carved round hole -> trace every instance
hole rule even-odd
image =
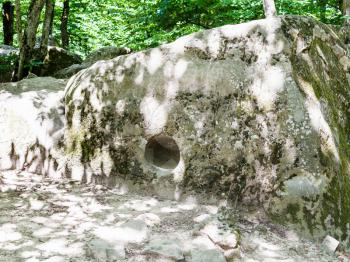
[[[180,160],[180,152],[179,148],[174,139],[170,137],[163,135],[157,135],[150,138],[146,146],[145,153],[145,159],[151,164],[159,168],[166,169],[174,169],[178,164]]]

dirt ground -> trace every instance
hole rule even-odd
[[[69,261],[176,261],[196,262],[255,261],[291,261],[349,261],[343,252],[329,252],[322,244],[299,236],[296,232],[270,223],[259,213],[245,214],[218,206],[197,204],[195,200],[190,198],[183,202],[161,199],[154,196],[143,196],[116,189],[111,190],[99,185],[81,185],[72,181],[51,181],[40,176],[24,172],[9,171],[0,173],[1,182],[0,187],[0,261],[8,262],[17,261],[48,261],[52,262]]]

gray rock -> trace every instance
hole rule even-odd
[[[56,79],[48,77],[42,78],[37,78],[25,79],[19,82],[13,83],[6,83],[0,84],[0,170],[5,169],[22,169],[53,176],[59,177],[62,175],[58,171],[59,162],[58,157],[60,150],[56,147],[63,135],[63,130],[65,123],[63,101],[63,91],[66,81]]]
[[[0,56],[7,56],[13,54],[18,54],[19,50],[18,49],[11,46],[5,45],[0,45]]]
[[[211,241],[222,248],[227,249],[232,249],[237,247],[238,241],[237,233],[236,232],[232,232],[229,228],[227,229],[221,228],[220,229],[219,224],[212,222],[205,226],[200,232],[208,236]]]
[[[345,135],[350,127],[350,118],[347,112],[350,105],[350,85],[347,75],[350,58],[346,56],[346,47],[329,27],[310,18],[293,16],[283,16],[277,18],[260,20],[238,25],[229,25],[185,36],[172,43],[148,50],[98,62],[71,78],[66,89],[66,110],[67,114],[66,147],[77,161],[68,168],[79,168],[89,181],[105,178],[105,182],[110,182],[115,177],[124,178],[154,194],[165,183],[177,193],[181,187],[186,194],[196,194],[203,197],[213,196],[229,200],[236,199],[258,207],[263,204],[271,216],[277,216],[279,220],[297,224],[306,232],[322,231],[325,224],[334,231],[335,236],[340,232],[346,232],[346,225],[350,219],[337,214],[350,214],[350,192],[344,190],[343,184],[350,184],[349,168],[350,152],[347,146],[350,142],[349,136]],[[315,220],[310,222],[310,213]]]
[[[111,46],[109,47],[105,47],[98,49],[94,51],[90,54],[87,57],[81,64],[75,64],[63,69],[56,72],[54,76],[58,78],[68,78],[72,76],[80,71],[89,67],[98,61],[111,59],[119,56],[127,54],[131,52],[131,50],[127,48],[120,48]]]
[[[347,48],[331,28],[310,18],[294,16],[283,16],[271,19],[265,19],[238,25],[229,25],[185,36],[170,44],[96,63],[72,77],[67,84],[64,97],[65,109],[57,113],[62,96],[52,91],[36,91],[17,94],[6,91],[1,92],[0,115],[1,166],[17,166],[16,162],[31,163],[42,154],[44,159],[53,159],[53,152],[65,149],[61,166],[65,172],[82,181],[114,182],[123,179],[152,193],[161,191],[174,192],[179,199],[181,192],[202,197],[223,198],[228,201],[237,200],[261,209],[261,204],[275,220],[297,224],[304,232],[318,234],[326,228],[334,238],[345,237],[350,219],[350,192],[346,189],[350,182],[349,117],[350,99],[350,77],[348,72],[350,65]],[[28,151],[37,139],[35,155]],[[64,129],[64,138],[57,139]],[[46,168],[35,168],[40,173]],[[48,105],[49,101],[55,101],[54,105]],[[173,187],[168,191],[163,188]]]
[[[179,240],[171,239],[152,239],[146,246],[144,250],[145,253],[152,253],[161,256],[173,259],[176,261],[179,261],[184,259],[183,251],[179,245]]]
[[[54,74],[54,77],[64,79],[64,78],[68,78],[72,76],[80,71],[89,67],[89,65],[87,64],[74,64],[66,68],[60,70]]]
[[[91,65],[96,62],[102,60],[107,60],[112,59],[119,56],[124,55],[131,53],[131,51],[129,48],[110,46],[106,47],[103,47],[96,50],[89,54],[83,62],[83,64],[89,64]]]
[[[197,249],[191,251],[191,256],[188,258],[186,258],[186,261],[191,262],[226,262],[225,256],[220,252],[217,250],[213,249],[205,250]]]
[[[76,54],[70,52],[62,48],[55,46],[49,46],[48,49],[47,53],[44,59],[43,64],[41,64],[35,67],[33,67],[32,72],[37,75],[40,76],[52,76],[57,72],[72,65],[81,63],[82,59]],[[34,52],[34,56],[38,56],[39,49],[35,49]]]
[[[339,241],[332,237],[328,235],[327,235],[324,240],[322,244],[323,244],[324,248],[325,246],[327,250],[331,252],[335,252],[337,249],[339,245]]]
[[[142,243],[147,239],[149,232],[147,225],[144,221],[136,219],[132,219],[119,226],[115,227],[101,227],[96,229],[94,233],[96,236],[110,243]]]
[[[109,262],[118,261],[125,258],[125,252],[124,245],[119,243],[114,246],[109,243],[104,241],[100,239],[92,239],[87,245],[87,256],[94,260],[94,261],[101,262]]]

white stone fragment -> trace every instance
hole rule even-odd
[[[323,242],[323,246],[327,248],[329,251],[334,252],[335,252],[337,248],[339,245],[339,241],[332,237],[328,235],[327,235],[324,240]]]
[[[201,233],[203,233],[209,237],[213,242],[222,248],[226,249],[235,248],[237,245],[237,238],[236,234],[228,230],[224,230],[218,227],[219,226],[215,223],[211,223],[207,225],[201,230]]]

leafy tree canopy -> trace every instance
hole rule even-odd
[[[129,47],[135,50],[139,50],[159,45],[173,40],[180,36],[196,31],[228,24],[235,24],[264,17],[262,4],[262,0],[70,0],[70,11],[68,29],[70,36],[70,50],[84,56],[89,52],[99,47],[112,45]],[[339,9],[339,0],[276,0],[276,7],[279,14],[294,14],[311,16],[324,22],[337,25],[342,23],[343,18]],[[60,36],[60,19],[63,6],[63,0],[56,0],[53,34],[59,43]],[[22,23],[25,24],[30,0],[21,0],[22,18]],[[44,20],[44,11],[40,19]],[[0,34],[1,43],[4,35]],[[38,37],[41,31],[39,27]]]

